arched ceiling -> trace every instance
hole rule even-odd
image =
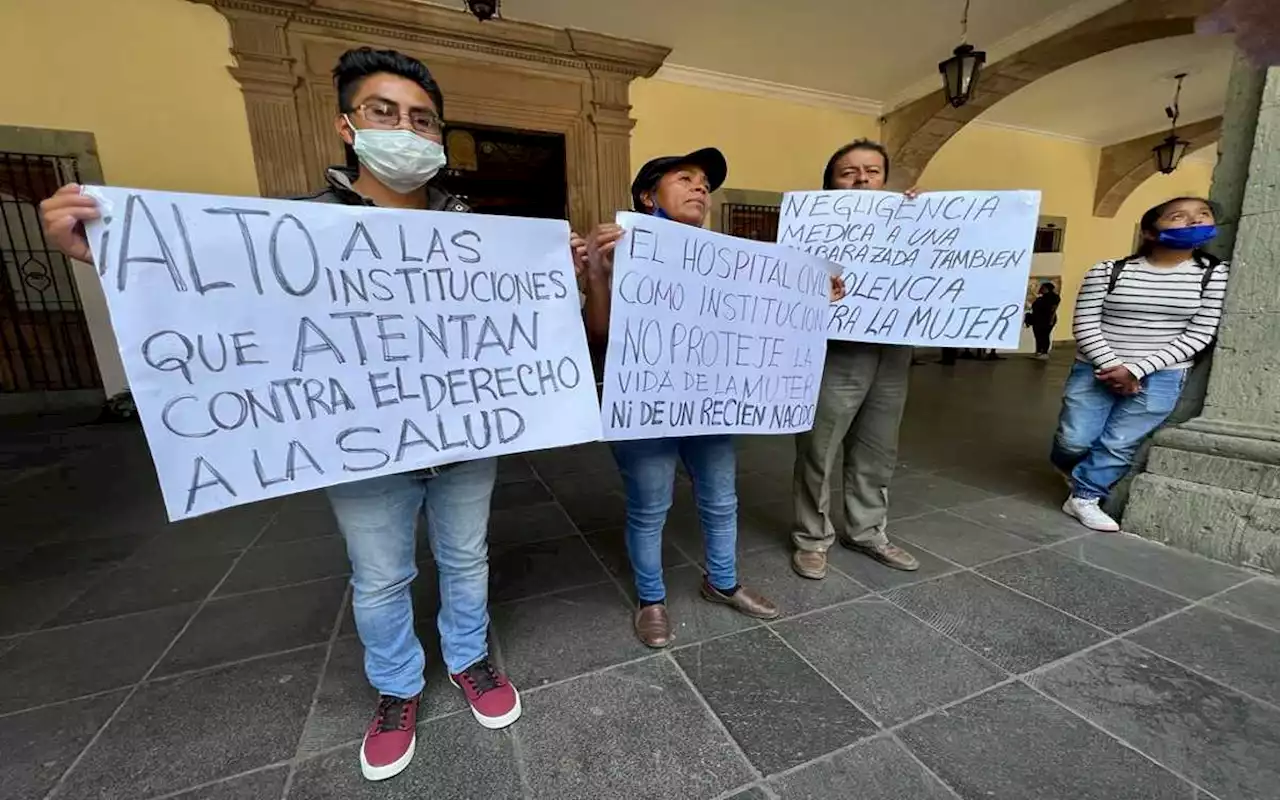
[[[667,64],[835,94],[872,113],[886,112],[940,86],[936,65],[957,44],[963,0],[897,0],[881,3],[840,0],[502,0],[504,18],[602,32],[672,47]],[[1128,47],[1073,65],[1032,84],[986,111],[980,120],[1108,144],[1159,129],[1164,123],[1162,108],[1171,98],[1171,74],[1190,71],[1184,94],[1184,120],[1193,121],[1221,113],[1232,49],[1229,37],[1189,36]],[[992,62],[1115,6],[1119,0],[972,0],[970,42],[987,51]],[[461,10],[463,0],[431,0],[436,4]]]
[[[1163,109],[1173,98],[1176,74],[1187,73],[1181,100],[1182,123],[1189,123],[1220,115],[1224,109],[1225,89],[1235,49],[1230,36],[1184,36],[1145,42],[1105,53],[1056,71],[1006,98],[978,116],[977,121],[1048,130],[1067,136],[1103,143],[1122,141],[1169,127]]]

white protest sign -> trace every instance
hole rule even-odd
[[[656,217],[623,212],[616,219],[627,231],[615,253],[610,323],[602,407],[606,440],[622,440],[715,434],[783,434],[810,429],[824,360],[832,265],[789,248],[732,237]]]
[[[1017,348],[1026,284],[1030,268],[1040,200],[1039,191],[948,192],[926,193],[911,201],[901,194],[872,191],[791,192],[784,196],[777,241],[842,265],[847,297],[831,309],[828,332],[831,339],[897,344],[951,347]]]
[[[144,427],[171,520],[276,496],[430,466],[600,439],[599,411],[569,252],[567,222],[92,187],[86,191],[99,198],[104,217],[87,231],[130,384]]]

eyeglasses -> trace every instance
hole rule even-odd
[[[442,119],[431,111],[411,109],[407,112],[402,112],[398,105],[387,101],[374,100],[358,105],[355,111],[374,128],[393,129],[399,126],[402,119],[408,118],[410,127],[417,133],[430,136],[439,136],[443,130],[444,124]]]

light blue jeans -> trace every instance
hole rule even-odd
[[[379,693],[410,699],[424,689],[425,655],[415,632],[410,587],[416,576],[416,527],[420,515],[425,514],[428,540],[438,569],[440,608],[437,620],[444,660],[450,673],[459,673],[488,654],[488,562],[487,531],[490,503],[496,476],[496,460],[484,459],[455,464],[434,477],[419,473],[394,474],[331,487],[327,491],[352,564],[353,610],[359,636],[365,649],[365,670],[369,681]]]
[[[718,435],[615,442],[612,448],[624,482],[626,494],[626,520],[625,537],[639,600],[643,602],[663,601],[666,595],[662,565],[662,532],[673,497],[673,489],[677,460],[682,461],[693,482],[695,500],[704,535],[706,564],[709,581],[715,588],[728,591],[737,586],[736,567],[737,511],[735,451],[732,437]]]
[[[1077,361],[1066,383],[1059,422],[1050,459],[1060,470],[1070,473],[1075,497],[1090,499],[1106,498],[1117,482],[1126,474],[1141,443],[1166,420],[1177,404],[1186,376],[1186,370],[1162,370],[1142,379],[1139,393],[1129,396],[1116,395],[1095,378],[1093,365]]]

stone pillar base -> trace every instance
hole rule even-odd
[[[1124,517],[1124,530],[1217,560],[1280,574],[1280,429],[1198,418],[1159,433],[1151,450],[1145,473],[1137,476]]]

